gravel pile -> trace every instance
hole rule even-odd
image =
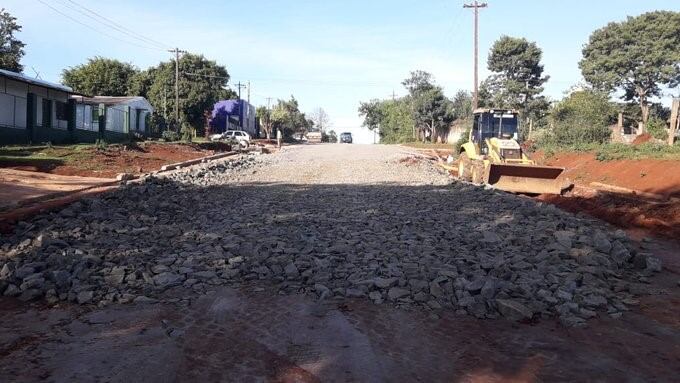
[[[26,300],[45,299],[52,304],[65,301],[104,306],[113,303],[165,301],[186,303],[219,285],[245,285],[255,289],[272,288],[282,293],[304,293],[323,299],[365,298],[374,302],[428,310],[449,309],[478,317],[523,320],[539,317],[557,317],[565,326],[583,325],[587,319],[600,315],[621,316],[644,290],[652,274],[661,270],[660,260],[634,247],[622,231],[610,231],[604,225],[525,198],[450,181],[427,164],[399,163],[400,152],[379,153],[370,159],[364,149],[346,149],[349,158],[339,162],[335,156],[313,148],[263,156],[245,156],[199,166],[131,184],[101,198],[86,199],[62,210],[21,223],[0,248],[0,293]],[[349,182],[334,182],[354,173]],[[379,183],[356,182],[367,179],[380,179]]]

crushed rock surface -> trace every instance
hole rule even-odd
[[[434,310],[447,309],[481,318],[520,320],[554,317],[567,326],[583,325],[587,319],[601,315],[620,316],[636,303],[654,273],[661,270],[660,260],[635,247],[622,231],[613,231],[602,222],[574,215],[527,198],[453,181],[427,161],[419,160],[398,146],[329,145],[290,146],[273,155],[243,155],[147,178],[139,183],[132,183],[101,197],[82,200],[60,211],[44,214],[19,224],[12,236],[4,238],[0,250],[0,293],[26,300],[44,299],[53,305],[63,301],[103,306],[115,303],[189,302],[221,285],[275,286],[281,294],[309,294],[321,299],[356,298],[413,309]]]

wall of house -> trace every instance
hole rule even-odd
[[[0,80],[0,143],[15,144],[27,142],[28,136],[27,121],[28,85],[1,77]]]
[[[52,142],[56,143],[67,142],[72,138],[68,128],[68,122],[72,107],[68,102],[68,94],[63,92],[6,78],[1,76],[0,81],[0,144],[24,144],[32,142]],[[29,104],[33,104],[31,109],[29,112]]]

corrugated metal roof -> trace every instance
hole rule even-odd
[[[49,82],[39,79],[29,77],[20,73],[0,69],[0,76],[6,77],[16,81],[18,81],[38,86],[54,89],[69,93],[74,93],[73,89],[67,86],[59,84]]]
[[[92,97],[76,96],[75,99],[80,102],[90,104],[118,105],[119,104],[137,100],[146,100],[140,96],[94,96]]]

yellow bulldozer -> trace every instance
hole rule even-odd
[[[476,184],[487,184],[497,189],[515,193],[540,194],[560,194],[572,184],[559,178],[565,169],[559,167],[539,166],[525,154],[519,143],[518,129],[519,125],[518,112],[514,110],[500,109],[476,109],[473,114],[473,125],[466,143],[462,145],[459,151],[458,170],[458,177],[463,180],[470,181]]]

